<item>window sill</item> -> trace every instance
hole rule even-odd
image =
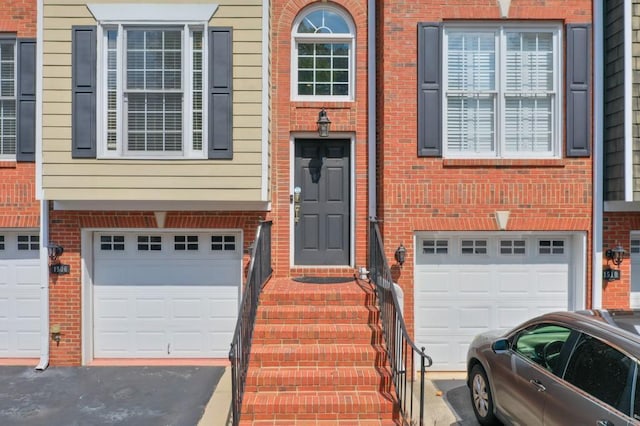
[[[4,160],[0,160],[0,169],[5,168],[9,168],[13,169],[17,168],[17,163],[16,161]]]
[[[566,166],[564,159],[443,159],[443,167],[472,168],[494,168],[498,169],[505,168],[526,168],[537,167],[562,168]]]

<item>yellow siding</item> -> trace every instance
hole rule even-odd
[[[209,23],[213,26],[233,26],[233,48],[234,60],[233,83],[234,90],[233,121],[234,154],[232,160],[144,160],[122,159],[71,159],[71,27],[77,25],[96,25],[95,21],[86,5],[86,0],[44,0],[43,51],[43,182],[44,198],[54,200],[116,200],[197,201],[267,201],[262,199],[263,123],[262,17],[263,9],[262,0],[224,0],[214,2],[220,6]],[[185,2],[159,1],[135,1],[135,3],[184,3]],[[94,3],[134,3],[130,1],[98,1]],[[189,0],[189,3],[211,3],[208,1]]]

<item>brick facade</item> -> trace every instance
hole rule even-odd
[[[585,232],[587,236],[586,277],[590,281],[592,210],[592,158],[562,158],[554,160],[457,160],[417,157],[417,23],[450,20],[497,20],[501,23],[509,22],[501,18],[498,1],[474,0],[418,3],[400,0],[379,2],[378,15],[382,21],[378,60],[379,126],[378,164],[381,168],[378,190],[378,214],[382,221],[384,241],[388,259],[392,259],[396,247],[402,242],[408,250],[404,268],[393,267],[394,278],[404,290],[405,316],[409,329],[413,334],[414,308],[413,234],[418,231],[498,231],[494,215],[497,210],[511,211],[507,231],[568,231]],[[590,23],[592,19],[592,2],[587,0],[548,1],[512,0],[507,20],[541,20],[565,23]],[[589,281],[586,292],[587,305],[591,298]]]
[[[37,2],[34,0],[2,0],[0,3],[0,33],[12,33],[21,38],[32,38],[36,37],[37,11]]]
[[[60,259],[62,263],[70,265],[70,273],[66,275],[51,275],[50,280],[50,324],[60,326],[61,338],[59,345],[54,342],[50,342],[50,356],[52,365],[77,365],[81,364],[82,344],[82,291],[81,235],[82,229],[145,229],[159,231],[153,212],[50,211],[50,239],[64,247],[64,252]],[[264,213],[256,212],[167,212],[164,228],[171,229],[243,229],[243,267],[246,273],[249,259],[248,248],[253,240],[260,220],[264,220]]]
[[[291,61],[292,41],[291,37],[294,20],[305,7],[317,3],[309,0],[276,0],[271,2],[271,26],[272,30],[271,51],[272,88],[271,97],[271,125],[272,145],[271,162],[273,184],[272,189],[272,210],[273,226],[272,245],[275,274],[281,276],[301,274],[329,274],[341,271],[324,268],[291,268],[290,250],[292,245],[290,196],[292,184],[291,150],[293,137],[304,132],[316,132],[316,123],[320,108],[325,107],[331,122],[331,131],[353,136],[355,146],[353,150],[354,166],[351,176],[354,180],[355,232],[355,259],[352,263],[354,267],[366,265],[368,224],[367,201],[368,188],[367,174],[367,2],[363,0],[340,0],[332,3],[341,7],[351,16],[356,28],[355,77],[354,102],[300,102],[291,100]]]

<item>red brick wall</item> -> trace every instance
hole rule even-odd
[[[640,217],[637,213],[629,212],[623,213],[605,213],[603,220],[603,268],[607,268],[606,250],[614,248],[619,244],[627,251],[627,256],[623,261],[619,268],[612,264],[608,265],[615,269],[620,269],[621,273],[621,279],[609,282],[603,282],[603,295],[602,304],[604,308],[624,308],[629,307],[630,290],[631,282],[631,262],[629,258],[630,242],[630,235],[631,231],[640,231]]]
[[[0,33],[4,32],[17,33],[17,36],[23,38],[31,38],[36,37],[36,12],[37,2],[34,0],[0,0]]]
[[[51,364],[57,366],[81,364],[82,342],[81,328],[82,319],[81,230],[85,228],[96,228],[105,229],[114,228],[151,229],[158,230],[153,212],[100,212],[50,211],[50,239],[64,247],[64,252],[60,258],[61,263],[70,265],[70,275],[51,275],[50,280],[50,324],[60,325],[62,337],[60,344],[50,343]],[[168,212],[165,223],[165,228],[173,228],[202,229],[207,228],[242,229],[244,234],[244,267],[246,272],[249,256],[246,249],[253,240],[260,220],[264,219],[264,214],[259,212]]]
[[[498,0],[452,0],[436,2],[394,0],[380,2],[378,12],[384,33],[379,39],[378,84],[379,164],[381,168],[378,192],[378,213],[382,220],[385,249],[392,264],[394,250],[402,242],[408,251],[404,269],[394,268],[395,280],[404,288],[405,306],[405,319],[412,331],[414,319],[413,231],[498,231],[494,215],[497,210],[510,210],[508,231],[582,231],[587,233],[586,276],[590,282],[592,191],[592,158],[564,158],[557,160],[512,161],[498,160],[475,161],[417,157],[417,22],[470,19],[501,20]],[[508,19],[539,20],[552,20],[563,23],[583,23],[592,21],[592,5],[590,0],[550,0],[544,1],[512,0]],[[586,304],[590,303],[589,284]]]
[[[294,20],[304,7],[318,2],[307,0],[275,0],[271,2],[272,53],[272,101],[271,105],[272,177],[272,209],[271,216],[273,220],[273,257],[275,273],[281,276],[302,272],[301,268],[290,270],[291,235],[289,231],[291,222],[289,195],[291,190],[291,136],[293,132],[316,132],[316,123],[320,109],[325,106],[331,122],[331,132],[344,132],[355,135],[355,168],[352,172],[355,182],[355,266],[366,265],[368,219],[367,196],[368,192],[367,174],[367,0],[343,0],[330,2],[342,6],[351,16],[356,26],[356,81],[354,102],[291,102],[291,33]],[[323,273],[320,269],[312,273]]]
[[[39,228],[39,214],[40,204],[35,198],[35,163],[19,163],[6,161],[0,163],[0,228],[26,227],[27,228]]]

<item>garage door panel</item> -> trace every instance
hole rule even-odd
[[[553,256],[538,255],[538,241],[556,239],[531,235],[493,235],[487,234],[474,238],[462,237],[453,235],[434,238],[417,236],[417,263],[415,271],[415,313],[416,341],[419,347],[425,345],[434,362],[433,370],[464,370],[467,347],[475,335],[490,329],[508,329],[530,318],[549,311],[566,310],[568,305],[570,244],[567,237],[560,237],[565,243],[553,247],[563,247],[564,252]],[[470,240],[486,240],[487,253],[460,255],[461,239]],[[448,240],[448,249],[445,253],[421,252],[423,247],[434,247],[433,243],[423,244],[423,240]],[[508,250],[517,245],[499,244],[502,239],[526,240],[526,249],[518,252]],[[505,246],[508,253],[501,251]]]
[[[151,358],[190,357],[227,357],[238,313],[240,284],[242,279],[242,251],[233,249],[242,246],[238,236],[230,238],[223,237],[224,241],[230,241],[230,251],[218,250],[206,251],[207,244],[201,244],[200,250],[175,252],[171,250],[172,244],[163,245],[161,250],[137,254],[127,246],[120,253],[113,250],[102,253],[99,244],[95,245],[96,261],[94,276],[94,357],[147,357]],[[214,240],[208,234],[188,232],[188,236],[198,234],[199,241]],[[109,336],[116,336],[116,332],[124,332],[124,343],[115,341]],[[173,241],[173,234],[162,235],[162,241]],[[126,235],[125,241],[137,241],[135,236]]]
[[[0,231],[3,240],[3,244],[0,249],[0,357],[36,357],[40,355],[40,319],[41,315],[40,294],[40,276],[38,232],[22,230],[16,231],[6,231]],[[28,250],[18,250],[18,236],[28,239]]]

